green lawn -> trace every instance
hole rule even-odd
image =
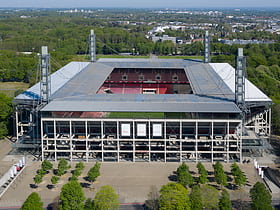
[[[163,59],[197,59],[202,60],[205,58],[202,56],[158,56],[158,58]]]
[[[162,112],[110,112],[109,116],[107,117],[112,118],[138,118],[142,119],[143,118],[162,119],[164,118],[164,113]]]
[[[0,93],[4,93],[8,96],[10,97],[14,97],[16,93],[22,92],[27,89],[28,89],[29,85],[28,83],[18,82],[0,82]]]

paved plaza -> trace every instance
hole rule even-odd
[[[171,181],[175,176],[174,172],[181,163],[146,162],[138,162],[134,163],[130,162],[123,162],[117,163],[109,162],[101,163],[101,175],[92,185],[84,179],[88,171],[93,165],[94,165],[94,162],[85,163],[86,167],[79,179],[83,186],[86,197],[90,198],[94,198],[95,193],[104,185],[112,185],[119,196],[120,203],[143,203],[147,198],[147,194],[149,193],[151,186],[156,186],[158,190],[163,185]],[[27,165],[22,174],[1,198],[0,203],[0,208],[15,206],[21,206],[29,194],[34,191],[39,193],[45,206],[47,206],[57,200],[58,198],[61,187],[66,183],[71,175],[71,169],[69,169],[67,173],[61,177],[58,183],[54,189],[48,189],[47,185],[51,184],[50,180],[53,175],[52,171],[43,177],[43,182],[38,185],[38,189],[31,188],[30,184],[34,184],[33,178],[40,167],[41,162],[33,161],[32,157],[27,157]],[[228,189],[233,199],[249,200],[248,192],[255,182],[259,181],[260,179],[253,167],[253,162],[246,164],[240,164],[241,169],[244,171],[248,179],[246,186],[239,190],[234,191]],[[1,166],[5,164],[7,165],[12,164],[13,161],[16,161],[17,156],[7,155],[2,155]],[[196,163],[190,162],[186,162],[194,176],[197,174]],[[213,173],[212,163],[206,162],[204,164],[209,173],[209,177],[213,177]],[[230,172],[230,164],[223,163],[226,172]],[[76,161],[72,165],[72,171],[75,167]],[[57,163],[54,163],[54,167],[57,167]],[[209,184],[215,184],[214,182]]]

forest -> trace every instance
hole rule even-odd
[[[88,41],[90,29],[94,29],[96,36],[96,51],[99,56],[105,55],[109,56],[125,54],[131,54],[131,56],[148,56],[152,54],[171,57],[194,56],[200,57],[203,56],[203,42],[193,42],[190,44],[175,44],[170,41],[157,42],[155,43],[150,39],[146,37],[147,32],[157,23],[147,24],[159,18],[160,19],[184,21],[188,22],[195,21],[193,17],[172,16],[167,14],[161,16],[153,15],[149,13],[145,16],[143,12],[129,13],[123,11],[107,13],[96,13],[89,15],[56,13],[55,11],[45,11],[37,12],[31,11],[28,13],[14,13],[16,14],[4,13],[0,13],[0,82],[12,82],[14,81],[28,83],[31,87],[38,79],[37,75],[38,63],[38,54],[42,46],[48,46],[51,57],[51,68],[52,73],[74,59],[83,61],[88,59]],[[272,99],[274,103],[273,108],[273,131],[276,135],[280,133],[280,41],[280,35],[272,34],[268,32],[255,29],[251,29],[242,33],[232,32],[229,27],[225,22],[221,21],[217,27],[211,31],[211,62],[226,62],[235,67],[235,59],[238,48],[242,47],[247,60],[247,77],[251,81]],[[227,45],[217,41],[221,38],[258,39],[273,40],[275,43],[267,44]],[[179,36],[188,39],[193,31],[188,30],[182,31],[165,30],[167,31],[156,35],[162,35]],[[135,21],[142,21],[138,24],[128,25],[118,24],[118,21],[125,21],[129,19]],[[199,16],[196,21],[202,21],[206,18],[210,23],[216,20],[207,17]],[[7,125],[9,117],[0,115],[1,123]],[[203,37],[204,30],[195,30],[195,34],[199,38]],[[11,99],[1,96],[1,102],[6,101],[10,105]],[[8,132],[6,130],[2,136]]]

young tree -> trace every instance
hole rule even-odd
[[[231,166],[231,172],[234,178],[234,181],[237,186],[241,186],[245,184],[247,180],[243,173],[239,167],[236,163],[233,163]]]
[[[47,171],[52,169],[53,168],[53,164],[49,161],[48,160],[44,160],[41,165],[42,170]]]
[[[82,210],[94,210],[94,201],[92,199],[88,198],[85,202],[84,209]]]
[[[189,171],[189,167],[183,162],[177,169],[176,174],[177,172],[177,177],[178,183],[182,184],[184,186],[188,186],[192,185],[194,180]]]
[[[73,176],[76,176],[77,177],[81,175],[82,173],[80,170],[76,169],[73,171]]]
[[[190,202],[188,194],[188,190],[180,184],[176,183],[169,183],[167,184],[162,186],[160,191],[160,195],[159,202],[160,210],[179,210],[183,209],[186,210],[190,210]]]
[[[98,162],[96,162],[94,166],[91,168],[90,169],[88,172],[87,176],[90,181],[90,182],[94,182],[99,175],[100,177],[100,163]]]
[[[179,174],[183,171],[189,171],[189,168],[185,163],[184,161],[177,169],[176,174],[178,175]]]
[[[7,97],[6,94],[2,93],[0,93],[0,139],[7,135],[8,133],[8,119],[9,119],[11,115],[13,110],[12,107],[12,98]]]
[[[59,179],[59,177],[57,176],[52,176],[51,181],[52,184],[54,185],[58,183]]]
[[[178,179],[178,183],[179,183],[186,187],[187,186],[191,186],[193,184],[194,180],[192,176],[189,171],[183,171],[181,172],[177,175]]]
[[[224,171],[222,164],[218,161],[217,160],[216,164],[213,165],[214,171],[215,181],[216,179],[217,184],[221,185],[222,186],[226,186],[227,184],[227,177]]]
[[[201,210],[203,206],[202,201],[202,195],[200,187],[198,185],[194,185],[192,188],[190,195],[191,207],[192,210]]]
[[[115,192],[115,191],[111,186],[107,185],[106,186],[102,186],[100,190],[96,193],[94,200],[94,205],[95,209],[102,210],[109,210],[107,209],[113,210],[117,210],[119,206],[118,196]]]
[[[198,172],[200,175],[198,178],[198,183],[203,184],[207,183],[208,181],[207,176],[208,178],[208,173],[204,166],[200,161],[197,165]]]
[[[158,210],[159,208],[159,192],[156,186],[152,185],[154,186],[151,186],[150,191],[148,195],[148,199],[145,202],[146,207],[148,207],[148,209],[153,210]]]
[[[58,164],[58,168],[56,174],[59,176],[63,176],[61,175],[65,174],[65,170],[67,170],[69,168],[68,163],[65,159],[62,158],[62,160],[61,158]]]
[[[37,174],[41,176],[42,177],[48,172],[44,171],[46,170],[41,169],[37,170]]]
[[[219,192],[215,187],[205,184],[207,185],[202,185],[200,186],[201,190],[202,198],[203,208],[212,209],[218,209],[218,205],[219,199],[220,197]]]
[[[63,185],[63,186],[60,193],[60,197],[61,203],[59,207],[60,210],[83,210],[85,197],[80,184],[76,181],[71,181]]]
[[[232,210],[232,206],[229,193],[228,193],[226,189],[223,189],[220,200],[219,201],[219,209],[222,210]]]
[[[76,164],[75,168],[78,170],[82,171],[85,167],[84,163],[82,162],[80,162]]]
[[[24,203],[23,204],[21,208],[21,210],[41,210],[45,209],[43,207],[43,202],[42,202],[40,197],[37,192],[32,192],[28,197]]]
[[[38,186],[38,183],[39,185],[42,181],[42,175],[38,174],[37,173],[33,179],[35,184]]]
[[[257,182],[250,190],[250,196],[252,200],[252,209],[257,210],[263,210],[263,209],[267,210],[271,210],[273,209],[271,205],[272,201],[271,199],[272,197],[270,193],[267,190],[264,184],[259,182]]]

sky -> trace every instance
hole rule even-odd
[[[219,8],[224,8],[229,7],[233,8],[252,7],[276,7],[280,8],[280,0],[0,0],[0,7],[24,7],[47,8],[74,8],[93,7],[91,8],[99,7],[114,7],[145,8],[207,8],[205,7],[212,8],[216,7]]]

